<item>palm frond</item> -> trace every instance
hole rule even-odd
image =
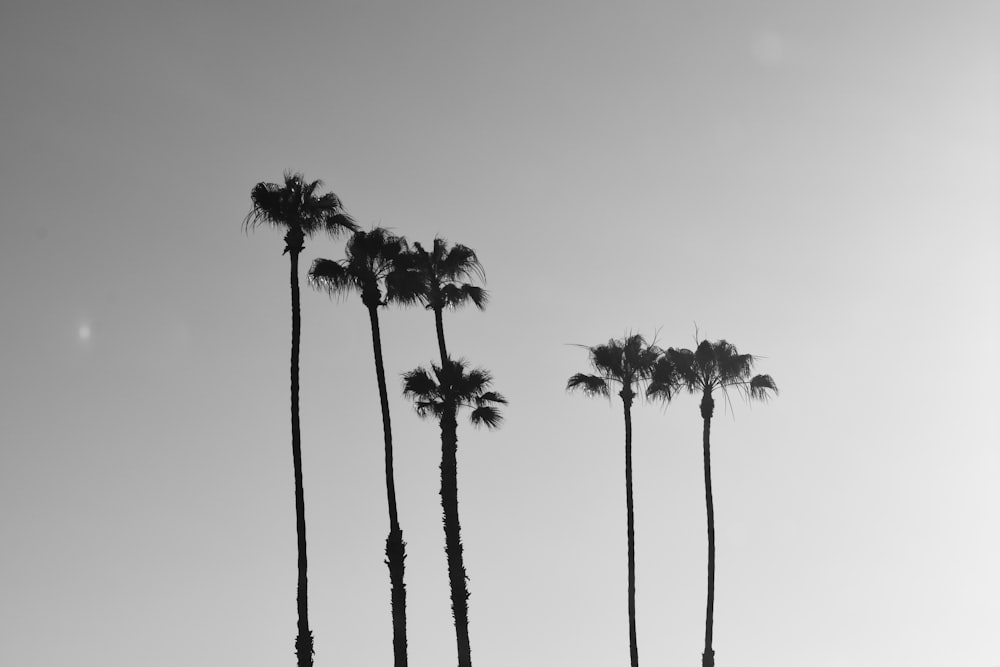
[[[356,231],[346,243],[345,252],[349,258],[373,267],[387,265],[396,259],[405,247],[405,239],[394,234],[385,228],[375,227],[368,231]]]
[[[330,237],[335,238],[339,237],[343,233],[350,232],[354,232],[358,230],[358,226],[352,216],[343,211],[321,218],[318,228],[327,233]]]
[[[674,364],[667,355],[661,355],[654,365],[646,392],[647,398],[663,400],[669,402],[684,385],[683,380]]]
[[[463,384],[467,381],[466,373],[469,363],[465,358],[447,358],[441,366],[431,364],[439,381],[442,386],[454,384]]]
[[[621,381],[627,373],[623,357],[623,347],[620,341],[609,340],[607,344],[602,344],[589,348],[592,367],[603,376]]]
[[[695,363],[695,355],[693,351],[685,348],[670,348],[665,352],[665,356],[673,366],[681,385],[689,392],[693,392],[699,389],[703,389],[699,382],[700,378]]]
[[[435,237],[433,244],[432,256],[437,266],[438,274],[445,280],[456,281],[477,279],[485,282],[485,272],[474,250],[467,246],[460,244],[455,244],[448,249],[448,241],[440,237]]]
[[[747,385],[747,395],[751,400],[767,401],[771,393],[778,395],[778,389],[774,381],[770,375],[760,374],[753,377]]]
[[[718,341],[716,349],[717,366],[720,378],[723,383],[744,381],[750,376],[754,363],[754,357],[749,354],[740,354],[735,347],[724,341]]]
[[[405,397],[419,402],[440,398],[440,387],[437,380],[433,377],[429,371],[422,367],[419,367],[411,371],[404,373],[402,377],[403,385],[403,393]],[[439,369],[433,367],[434,372]]]
[[[448,283],[441,286],[440,291],[442,306],[455,309],[470,302],[481,310],[485,309],[489,297],[487,291],[480,287],[464,283]]]
[[[423,418],[432,417],[439,420],[444,413],[444,404],[439,402],[431,401],[416,401],[414,405],[415,410],[419,417]]]
[[[709,375],[714,376],[717,365],[716,354],[716,347],[710,342],[704,339],[699,344],[694,352],[694,364],[702,376]]]
[[[592,396],[598,396],[609,397],[609,389],[607,381],[603,377],[580,373],[578,373],[569,378],[566,387],[566,391],[582,390],[585,395]]]
[[[623,365],[626,369],[629,379],[638,382],[643,382],[648,380],[657,361],[662,353],[657,347],[648,345],[645,339],[640,334],[631,334],[624,339],[623,352]]]
[[[480,395],[475,398],[475,405],[480,406],[487,405],[492,403],[503,404],[507,404],[508,402],[504,396],[498,392],[490,391]]]
[[[466,372],[467,363],[463,358],[457,361],[461,364],[459,372],[455,373],[456,381],[454,388],[457,394],[461,397],[472,397],[481,394],[492,384],[493,380],[492,376],[487,370],[480,368],[476,368]]]
[[[427,284],[423,273],[407,265],[408,254],[404,251],[394,262],[393,267],[386,276],[385,280],[387,293],[387,301],[405,306],[423,302],[424,296],[427,292]]]
[[[504,419],[498,408],[492,406],[484,405],[475,408],[470,414],[470,420],[474,425],[479,426],[484,425],[489,428],[498,428]]]
[[[280,227],[288,225],[284,212],[289,208],[286,204],[287,193],[282,191],[281,186],[274,183],[260,182],[253,187],[251,191],[252,208],[246,216],[243,223],[244,231],[252,230],[261,225]]]
[[[315,289],[327,292],[331,296],[343,296],[360,288],[358,281],[341,262],[322,258],[317,258],[312,264],[308,274],[308,283]]]

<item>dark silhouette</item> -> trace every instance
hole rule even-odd
[[[752,355],[739,353],[733,345],[724,340],[713,342],[701,341],[694,352],[687,349],[668,349],[662,362],[658,364],[648,391],[650,397],[670,398],[676,388],[683,388],[692,393],[699,391],[702,395],[700,406],[703,423],[703,450],[708,542],[708,590],[707,595],[705,641],[702,663],[703,667],[714,667],[713,632],[715,577],[715,541],[714,508],[711,483],[710,430],[714,407],[713,390],[720,389],[725,395],[729,388],[736,388],[749,400],[767,400],[770,391],[777,394],[777,388],[770,375],[751,375],[755,359]]]
[[[312,667],[313,639],[308,620],[308,608],[306,535],[299,412],[299,351],[301,323],[298,260],[306,238],[323,231],[335,236],[342,232],[356,230],[356,225],[344,211],[339,198],[333,193],[317,194],[317,189],[323,184],[319,181],[306,182],[302,174],[285,172],[283,184],[260,182],[251,191],[252,207],[243,222],[245,231],[263,225],[285,229],[285,253],[289,254],[292,315],[292,333],[290,370],[292,447],[295,489],[296,523],[298,554],[298,579],[297,592],[298,634],[295,643],[298,667]]]
[[[446,364],[448,359],[443,326],[443,309],[448,308],[455,309],[470,302],[480,309],[484,309],[488,299],[488,292],[482,288],[462,281],[474,279],[485,280],[485,273],[474,251],[465,245],[457,244],[449,248],[446,240],[439,237],[434,239],[431,251],[427,251],[418,243],[414,243],[414,249],[400,261],[400,271],[390,278],[390,288],[400,302],[407,303],[419,302],[434,312],[439,352],[442,364]]]
[[[471,648],[469,639],[468,590],[458,510],[457,473],[457,413],[462,406],[471,408],[470,420],[473,424],[496,428],[503,421],[498,406],[508,402],[502,395],[489,389],[492,383],[492,376],[484,369],[468,370],[465,360],[447,360],[442,367],[432,365],[432,372],[420,367],[403,375],[403,394],[413,400],[418,414],[422,417],[431,416],[439,420],[442,446],[441,479],[441,498],[453,616],[455,623],[459,667],[471,667]]]
[[[394,269],[395,262],[406,249],[405,240],[381,228],[375,228],[369,232],[359,231],[347,242],[345,259],[338,262],[326,259],[315,260],[309,273],[311,284],[332,294],[342,295],[358,291],[369,315],[376,374],[381,407],[385,454],[385,478],[389,518],[389,529],[385,550],[391,585],[391,610],[393,629],[394,667],[406,667],[407,663],[405,566],[405,544],[398,519],[393,467],[392,433],[379,326],[378,308],[394,300],[393,292],[389,290],[384,301],[381,285]]]
[[[647,381],[661,352],[657,347],[648,345],[642,335],[634,334],[622,339],[614,339],[605,344],[588,348],[591,364],[596,374],[575,374],[567,381],[567,390],[581,389],[586,395],[610,397],[611,384],[621,385],[621,389],[618,393],[623,400],[625,425],[625,471],[628,559],[628,612],[631,667],[638,667],[635,601],[635,559],[632,460],[632,436],[631,409],[635,393],[633,386]]]

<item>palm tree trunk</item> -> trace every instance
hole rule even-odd
[[[631,667],[638,667],[635,596],[635,561],[633,487],[632,470],[632,436],[631,409],[632,399],[623,392],[624,413],[625,421],[625,467],[626,489],[627,529],[628,557],[628,606],[630,653]]]
[[[290,368],[292,448],[295,486],[296,523],[298,558],[297,609],[298,613],[298,634],[295,641],[298,667],[312,667],[313,639],[308,620],[308,595],[305,516],[299,412],[299,352],[301,324],[299,283],[298,278],[298,248],[290,247],[290,279],[292,310],[292,335]]]
[[[394,667],[407,667],[406,611],[406,593],[404,579],[405,544],[398,519],[394,480],[392,438],[390,416],[377,309],[377,305],[368,306],[372,334],[372,338],[383,425],[385,452],[385,474],[390,527],[385,549],[391,584],[391,610],[393,630]]]
[[[448,357],[445,342],[443,323],[443,313],[441,308],[436,308],[434,309],[437,338],[442,365],[446,364]]]
[[[457,484],[457,423],[455,407],[451,406],[446,408],[441,420],[442,444],[441,485],[441,494],[446,542],[446,552],[451,594],[453,616],[455,621],[458,657],[458,667],[471,667],[471,650],[468,625],[468,602],[469,594],[463,556],[458,509]]]
[[[715,566],[715,542],[714,509],[711,481],[710,436],[711,420],[714,408],[714,401],[710,394],[705,392],[701,404],[701,412],[703,419],[703,448],[708,540],[708,585],[706,613],[705,645],[702,660],[702,667],[714,667],[714,651],[712,647],[714,614]]]

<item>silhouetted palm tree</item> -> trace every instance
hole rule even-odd
[[[448,359],[442,368],[433,364],[431,373],[420,367],[403,375],[404,395],[414,400],[417,413],[422,417],[432,416],[440,423],[442,448],[441,477],[441,496],[453,616],[455,621],[459,667],[471,667],[471,650],[469,638],[468,600],[469,594],[463,556],[458,508],[457,475],[457,412],[462,407],[471,408],[470,420],[473,424],[496,428],[501,424],[502,416],[497,406],[508,403],[502,395],[489,389],[492,383],[492,375],[484,369],[468,370],[466,361]]]
[[[307,562],[299,409],[299,350],[301,321],[298,270],[298,256],[304,248],[305,239],[319,232],[325,232],[333,236],[356,229],[356,225],[344,211],[340,199],[333,193],[318,194],[317,190],[323,184],[319,181],[306,182],[302,174],[285,172],[283,184],[260,182],[251,191],[252,208],[243,221],[244,229],[249,230],[264,225],[284,230],[285,250],[290,259],[290,280],[292,311],[292,332],[290,369],[292,446],[295,489],[296,521],[298,553],[298,579],[297,592],[298,634],[295,645],[299,667],[312,666],[313,642],[308,619]]]
[[[631,410],[635,393],[633,386],[647,382],[661,352],[657,347],[648,345],[642,335],[634,334],[622,339],[614,339],[605,344],[588,348],[591,364],[596,374],[575,374],[568,380],[567,390],[581,389],[586,395],[610,397],[611,385],[621,386],[618,395],[623,399],[625,426],[625,470],[628,558],[628,606],[631,667],[638,667],[635,602],[635,561],[632,456],[632,433]]]
[[[405,269],[395,275],[389,286],[403,303],[419,302],[434,312],[438,344],[442,365],[448,358],[443,326],[443,309],[448,308],[455,309],[470,302],[480,309],[484,309],[488,299],[487,291],[466,281],[474,279],[485,280],[485,274],[476,254],[471,248],[457,243],[449,248],[446,240],[439,237],[434,239],[431,251],[427,251],[418,242],[400,265]]]
[[[726,394],[729,388],[736,388],[749,400],[766,400],[771,392],[777,393],[777,388],[770,375],[751,375],[755,359],[752,355],[739,353],[733,345],[724,340],[714,342],[700,341],[695,351],[670,348],[665,354],[679,386],[691,392],[702,392],[700,407],[703,423],[703,451],[708,541],[708,590],[707,595],[705,641],[702,663],[703,667],[714,667],[713,632],[715,577],[715,541],[714,508],[711,480],[710,437],[711,421],[714,409],[713,391],[717,389]],[[661,384],[657,384],[657,393],[662,396]]]
[[[325,290],[332,295],[344,295],[350,292],[359,292],[369,315],[377,381],[381,407],[385,454],[385,477],[390,526],[385,548],[391,583],[391,610],[393,625],[394,666],[401,667],[407,666],[406,611],[406,593],[404,579],[405,544],[398,519],[393,467],[392,433],[379,326],[378,309],[393,298],[392,292],[384,301],[381,285],[394,268],[395,261],[406,249],[405,240],[381,228],[375,228],[368,232],[360,231],[355,233],[346,245],[346,259],[339,261],[316,258],[309,273],[312,286]]]

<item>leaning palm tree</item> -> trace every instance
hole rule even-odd
[[[457,470],[457,413],[461,407],[471,408],[470,420],[474,424],[496,429],[503,419],[498,406],[508,403],[502,395],[489,389],[492,383],[492,375],[484,369],[469,369],[466,360],[448,360],[442,366],[432,365],[430,372],[420,367],[403,375],[403,391],[405,396],[414,400],[417,413],[422,417],[435,417],[440,423],[442,448],[441,477],[441,498],[453,616],[455,623],[459,667],[471,667],[471,649],[469,637],[468,601],[469,595],[458,511]]]
[[[662,352],[654,345],[649,345],[641,335],[633,334],[621,339],[611,339],[608,343],[588,348],[591,364],[596,374],[575,374],[568,380],[567,390],[581,389],[586,395],[609,397],[613,385],[622,387],[617,394],[623,399],[625,426],[625,474],[628,554],[628,608],[631,667],[638,667],[635,598],[635,553],[632,460],[632,432],[631,409],[635,395],[634,386],[644,384],[649,380],[654,364]]]
[[[402,270],[396,273],[390,281],[390,286],[401,302],[408,303],[418,302],[434,312],[439,352],[442,364],[446,363],[448,356],[443,327],[443,310],[455,309],[470,302],[480,309],[484,309],[489,297],[486,290],[467,281],[485,279],[485,273],[474,250],[461,244],[455,244],[449,248],[447,240],[436,237],[429,252],[419,243],[414,243],[414,248],[400,263]]]
[[[719,390],[728,398],[728,390],[733,387],[749,400],[766,400],[772,392],[777,395],[777,386],[769,375],[751,375],[755,360],[752,355],[739,353],[733,345],[724,340],[712,342],[703,339],[694,351],[686,349],[667,349],[661,376],[655,376],[649,392],[650,396],[669,398],[672,390],[662,382],[668,368],[676,385],[692,393],[700,392],[702,396],[700,406],[703,423],[703,451],[708,541],[708,583],[704,653],[702,657],[702,667],[714,667],[713,632],[715,579],[715,541],[714,508],[711,480],[710,432],[714,406],[713,390]]]
[[[298,667],[312,666],[313,642],[308,619],[308,607],[306,539],[299,411],[299,352],[301,323],[298,260],[306,238],[323,231],[334,237],[345,231],[355,231],[356,225],[344,211],[340,199],[333,193],[317,194],[321,181],[306,182],[302,174],[285,172],[283,184],[260,182],[251,191],[252,208],[243,221],[244,230],[249,230],[264,225],[284,230],[285,250],[290,259],[290,279],[292,315],[291,361],[290,365],[292,446],[295,492],[298,569],[297,597],[298,633],[295,643]]]
[[[398,518],[393,469],[392,433],[379,324],[378,309],[394,298],[391,292],[383,299],[382,284],[394,268],[396,259],[406,250],[406,241],[382,228],[375,228],[368,232],[357,231],[346,245],[346,259],[339,261],[315,259],[309,273],[310,283],[315,287],[326,291],[332,296],[358,292],[369,316],[377,382],[381,406],[385,456],[385,477],[389,518],[389,531],[386,541],[385,551],[390,575],[394,660],[395,667],[407,667],[406,612],[406,593],[404,581],[405,544]]]

